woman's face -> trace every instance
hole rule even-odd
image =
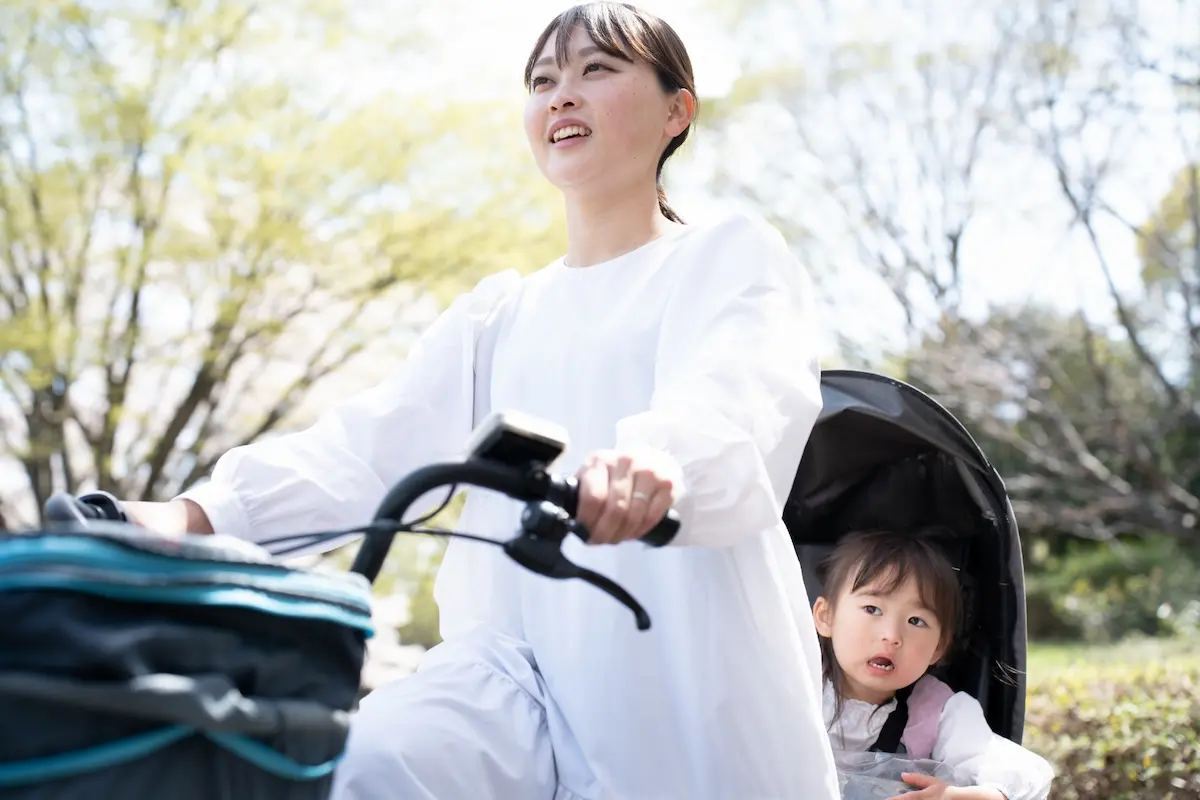
[[[684,130],[691,119],[691,98],[686,91],[665,93],[652,66],[643,62],[629,62],[602,52],[586,33],[576,28],[571,34],[567,61],[560,70],[554,59],[554,35],[550,36],[531,72],[531,92],[525,114],[525,128],[534,157],[544,176],[561,189],[595,189],[603,191],[647,181],[654,183],[658,160],[670,140]]]

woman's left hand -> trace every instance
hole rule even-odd
[[[652,451],[635,453],[609,450],[595,452],[587,458],[576,474],[579,485],[579,497],[576,517],[589,531],[589,544],[614,544],[641,537],[650,531],[671,508],[676,498],[678,467],[664,454]]]

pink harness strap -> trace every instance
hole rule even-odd
[[[910,757],[918,759],[931,758],[936,741],[941,715],[945,705],[955,693],[946,683],[926,674],[915,684],[907,701],[908,719],[901,741]]]

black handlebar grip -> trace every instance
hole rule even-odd
[[[57,492],[47,499],[43,509],[45,520],[51,523],[69,523],[86,525],[89,520],[99,519],[99,515],[92,507],[79,502],[74,496],[66,492]]]
[[[130,520],[121,502],[113,495],[104,491],[95,491],[79,495],[78,502],[89,507],[96,514],[98,519],[128,523]]]
[[[676,509],[669,509],[662,519],[648,532],[638,540],[650,546],[655,547],[661,547],[670,543],[679,532],[681,521]],[[548,498],[562,506],[572,517],[576,514],[578,503],[578,482],[573,476],[562,481],[563,488],[562,497],[558,498],[552,497]]]
[[[72,523],[85,525],[92,520],[108,520],[122,522],[129,522],[119,500],[107,492],[97,491],[83,494],[77,497],[65,492],[54,493],[44,505],[44,516],[48,522]]]
[[[650,546],[659,547],[668,545],[678,533],[681,525],[681,520],[676,510],[672,508],[664,516],[659,523],[639,540]]]

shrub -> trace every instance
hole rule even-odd
[[[1057,775],[1051,797],[1063,800],[1110,798],[1114,800],[1182,800],[1200,796],[1200,658],[1179,656],[1133,663],[1075,663],[1039,678],[1034,672],[1029,686],[1025,745],[1054,763]]]
[[[1195,553],[1175,539],[1162,536],[1130,540],[1118,546],[1092,543],[1076,543],[1063,554],[1052,556],[1030,567],[1027,583],[1027,610],[1031,638],[1080,639],[1091,642],[1114,642],[1132,634],[1151,636],[1171,636],[1195,634],[1200,617],[1200,568]]]

